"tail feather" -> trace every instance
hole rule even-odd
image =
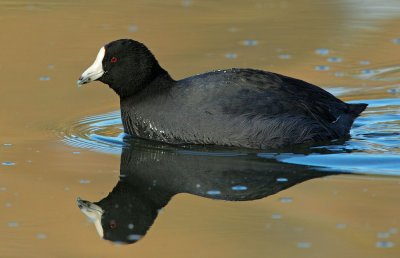
[[[368,105],[363,103],[357,104],[348,104],[347,102],[348,108],[348,112],[343,114],[338,117],[337,121],[335,121],[335,129],[336,137],[339,138],[348,135],[352,125],[355,119],[365,110]]]
[[[366,108],[369,105],[364,103],[360,103],[358,104],[348,104],[349,110],[349,114],[350,114],[355,118],[359,116]]]

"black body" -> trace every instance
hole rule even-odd
[[[125,132],[131,135],[173,144],[210,144],[262,149],[267,148],[277,148],[297,144],[306,144],[335,139],[347,136],[355,118],[366,108],[367,104],[347,104],[319,87],[300,80],[274,73],[251,69],[236,69],[220,70],[194,76],[178,81],[173,80],[165,70],[161,68],[156,59],[144,45],[132,40],[117,40],[105,46],[106,52],[103,62],[105,73],[99,80],[109,85],[120,97],[122,119]],[[111,57],[117,57],[119,61],[115,63],[110,63]]]

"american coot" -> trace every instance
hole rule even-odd
[[[235,68],[204,73],[176,81],[160,65],[148,48],[141,43],[130,39],[120,39],[103,46],[100,50],[95,61],[82,75],[78,81],[78,86],[97,80],[109,85],[120,97],[121,112],[124,130],[128,134],[143,138],[174,144],[209,144],[255,148],[275,148],[304,143],[313,143],[347,136],[354,119],[366,108],[367,104],[347,104],[319,87],[297,79],[274,73],[260,70]]]

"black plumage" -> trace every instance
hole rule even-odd
[[[143,44],[133,40],[123,39],[112,42],[105,46],[105,54],[102,62],[104,73],[98,80],[109,85],[120,97],[122,119],[125,132],[138,137],[174,144],[211,144],[252,148],[277,148],[295,144],[312,143],[340,138],[347,136],[355,118],[366,108],[367,104],[351,104],[345,103],[323,89],[303,81],[275,73],[252,69],[231,69],[214,71],[175,81],[159,64],[154,56]],[[110,62],[113,57],[117,58],[118,62]]]

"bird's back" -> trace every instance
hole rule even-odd
[[[128,133],[147,138],[173,143],[190,143],[228,145],[256,148],[279,147],[290,144],[294,144],[338,138],[347,135],[354,120],[365,108],[365,104],[353,105],[345,103],[324,90],[306,82],[278,74],[252,69],[231,69],[211,72],[194,76],[175,82],[173,86],[162,93],[147,98],[139,95],[129,103],[121,103],[123,118],[127,117],[124,127]]]

